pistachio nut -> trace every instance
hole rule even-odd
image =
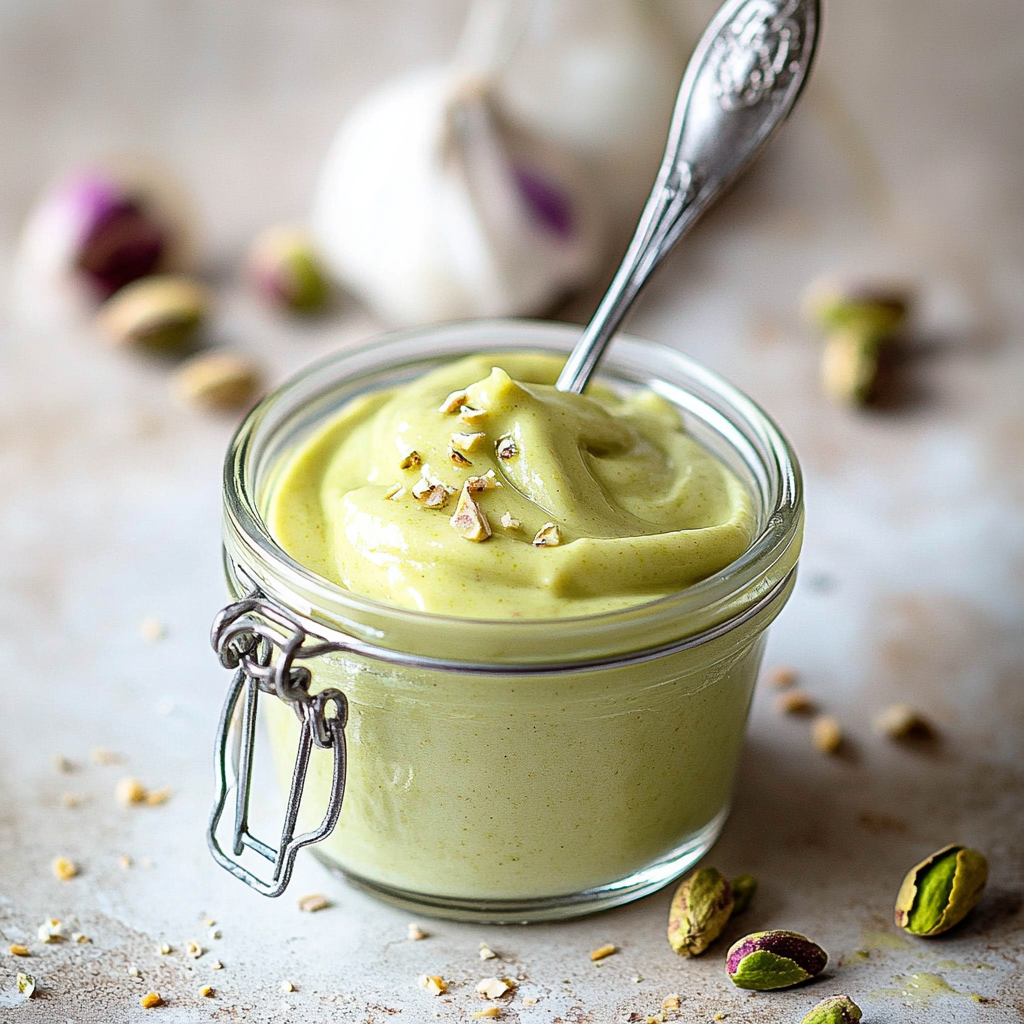
[[[730,883],[716,868],[708,867],[694,872],[679,885],[671,902],[668,930],[668,940],[673,949],[682,956],[689,957],[701,955],[720,934],[731,916],[734,901]]]
[[[841,994],[827,998],[816,1005],[803,1019],[801,1024],[851,1024],[862,1019],[862,1010],[846,995]]]
[[[734,917],[744,912],[749,906],[756,892],[758,884],[756,879],[752,875],[744,874],[733,879],[730,884],[733,896],[733,905],[731,915]]]
[[[197,330],[207,315],[210,302],[208,292],[202,284],[188,277],[173,275],[158,275],[140,279],[122,288],[104,303],[97,315],[97,323],[115,345],[144,348],[162,351],[178,351],[189,348]]]
[[[327,303],[330,290],[326,272],[308,234],[302,228],[281,225],[270,228],[257,238],[250,252],[248,263],[251,276],[258,291],[271,303],[293,311],[309,313],[319,310]]]
[[[828,397],[839,404],[862,405],[869,402],[875,391],[879,373],[879,342],[877,338],[851,328],[844,328],[832,334],[826,343],[821,366],[822,385]]]
[[[178,369],[173,381],[175,390],[181,400],[197,408],[214,411],[229,411],[246,406],[253,401],[262,384],[262,376],[258,368],[246,358],[230,353],[213,351],[199,354],[186,362]]]
[[[762,991],[789,987],[810,979],[822,971],[829,960],[826,952],[802,934],[781,930],[752,933],[736,942],[728,951],[726,966],[729,977],[740,988]]]
[[[978,851],[958,845],[950,845],[938,851],[916,866],[905,877],[897,896],[894,920],[898,926],[913,934],[921,936],[934,936],[946,931],[961,921],[979,902],[987,881],[988,865],[985,856]]]
[[[911,303],[910,288],[903,286],[881,283],[848,283],[829,281],[812,285],[804,296],[804,310],[808,319],[827,331],[851,329],[862,335],[877,339],[886,337],[894,333],[906,319]]]

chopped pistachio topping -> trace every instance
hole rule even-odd
[[[451,392],[440,406],[438,411],[443,414],[451,414],[460,411],[468,396],[465,390]]]
[[[402,484],[397,483],[390,487],[383,496],[385,500],[400,500],[406,493],[405,488]]]
[[[459,416],[460,420],[470,426],[476,426],[480,424],[487,415],[486,410],[483,410],[464,405],[459,409]]]
[[[481,446],[486,437],[485,432],[474,432],[470,433],[462,432],[456,432],[451,435],[451,442],[454,447],[464,452],[472,452]]]
[[[511,513],[506,511],[501,515],[500,522],[503,528],[507,530],[519,530],[522,525],[520,521],[511,515]]]
[[[417,468],[421,466],[423,461],[419,453],[412,449],[400,462],[400,468],[404,470]]]
[[[508,437],[498,440],[496,447],[496,453],[499,458],[505,461],[508,461],[516,457],[519,453],[519,449],[514,439]]]
[[[448,459],[455,465],[461,467],[471,466],[472,462],[463,454],[453,446],[449,446],[447,451]]]
[[[464,486],[460,494],[455,512],[450,518],[449,522],[456,533],[467,540],[478,542],[486,541],[492,534],[491,528],[486,515],[476,502],[468,486]]]
[[[552,522],[548,522],[542,526],[533,539],[533,545],[538,547],[557,546],[561,545],[561,535],[558,526]]]
[[[467,479],[464,485],[474,492],[478,492],[503,487],[502,483],[498,480],[493,470],[488,470],[487,473],[481,476],[474,476]]]
[[[445,507],[448,502],[449,496],[449,492],[444,485],[440,484],[432,486],[418,499],[425,508],[438,509]]]

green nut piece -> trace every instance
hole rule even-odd
[[[827,331],[851,330],[876,340],[887,337],[895,332],[905,320],[910,306],[910,297],[906,289],[867,285],[846,286],[834,283],[812,286],[805,297],[804,306],[809,319]]]
[[[301,228],[282,225],[268,229],[255,242],[249,256],[250,272],[256,288],[269,302],[295,312],[311,313],[322,309],[328,301],[330,290],[326,272],[310,238]]]
[[[98,324],[116,345],[166,351],[189,349],[197,330],[206,316],[210,302],[206,288],[194,279],[176,275],[157,275],[140,279],[122,288],[103,304],[97,315]]]
[[[758,883],[754,877],[748,874],[744,874],[735,878],[731,881],[733,900],[732,917],[736,916],[747,910],[756,892]]]
[[[978,851],[958,845],[950,845],[938,851],[916,866],[907,874],[898,893],[895,911],[895,921],[898,926],[913,934],[921,936],[934,936],[946,931],[961,921],[979,902],[987,881],[988,867],[986,857]]]
[[[679,885],[671,903],[668,930],[668,940],[673,949],[683,957],[700,956],[720,934],[731,916],[733,908],[733,893],[729,882],[716,868],[706,867],[693,873]]]
[[[801,934],[782,930],[753,933],[735,943],[728,952],[726,966],[730,979],[740,988],[762,991],[784,988],[799,984],[819,974],[828,962],[827,953],[816,944]]]
[[[819,1002],[803,1019],[801,1024],[851,1024],[862,1019],[862,1010],[846,995],[836,995]]]

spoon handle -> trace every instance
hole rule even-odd
[[[613,281],[564,366],[555,386],[561,391],[582,393],[604,350],[653,270],[726,186],[748,167],[795,105],[813,63],[820,21],[819,0],[727,0],[706,29],[687,67],[677,99],[663,161],[632,240]]]

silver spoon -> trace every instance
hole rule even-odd
[[[686,69],[672,118],[665,154],[654,186],[629,247],[608,290],[566,362],[555,386],[561,391],[582,393],[606,346],[653,270],[729,183],[742,173],[754,160],[797,101],[813,62],[820,21],[819,0],[727,0],[705,31]]]

